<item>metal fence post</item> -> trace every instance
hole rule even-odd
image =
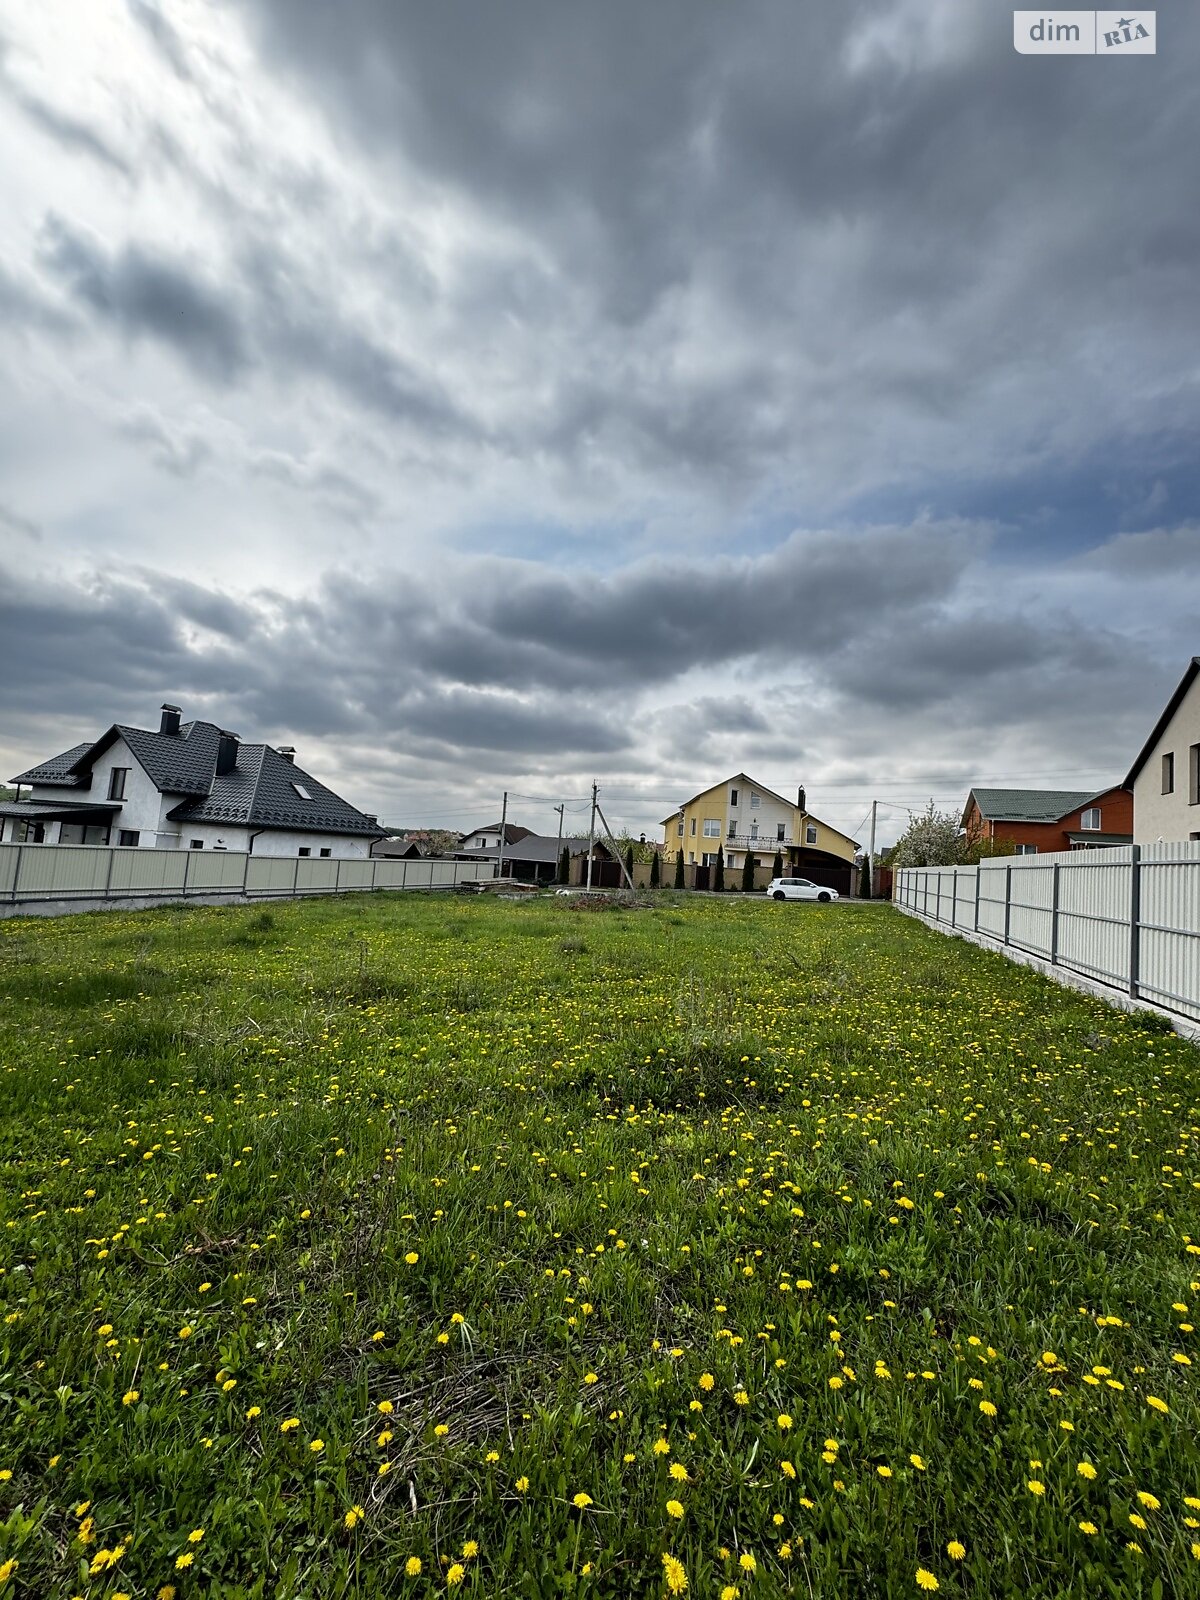
[[[1011,865],[1006,865],[1005,872],[1005,900],[1004,921],[1003,941],[1006,946],[1010,941],[1011,909],[1011,881],[1012,869]]]
[[[951,928],[956,930],[957,922],[957,883],[958,867],[952,868],[951,918]]]
[[[116,852],[116,848],[110,846],[104,891],[104,898],[110,898],[111,883]]]
[[[1141,901],[1141,847],[1135,843],[1131,848],[1130,919],[1129,996],[1136,998],[1139,992],[1140,963]]]
[[[23,854],[25,847],[22,843],[17,845],[17,858],[15,866],[11,897],[15,901],[17,897],[17,888],[19,880]]]
[[[250,854],[248,850],[244,856],[242,892],[243,898],[248,897],[248,873],[250,858]]]
[[[298,854],[295,864],[293,878],[293,897],[298,897],[298,882],[300,859]]]
[[[1052,965],[1057,965],[1058,956],[1059,912],[1060,882],[1060,865],[1057,861],[1052,864],[1051,932],[1050,937],[1050,960]]]
[[[190,847],[185,857],[185,863],[182,888],[181,892],[186,896],[188,889],[190,870],[190,861],[192,853]]]
[[[974,924],[973,931],[977,933],[979,928],[979,913],[981,878],[982,874],[981,865],[977,863],[975,869],[974,912]]]

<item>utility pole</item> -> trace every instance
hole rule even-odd
[[[631,893],[634,893],[634,883],[620,853],[619,847],[605,816],[597,801],[596,806],[607,837],[621,869],[622,875]]]
[[[594,846],[598,788],[597,783],[593,781],[592,790],[591,813],[590,818],[586,883],[586,887],[590,891],[592,885],[593,865],[593,850]]]
[[[500,828],[499,853],[498,857],[497,878],[503,878],[503,871],[506,835],[506,823],[508,794],[506,790],[503,795],[502,816]]]
[[[878,801],[872,800],[868,858],[868,882],[871,899],[875,897],[875,882],[874,869],[876,826],[877,809]]]
[[[559,816],[558,837],[558,843],[561,845],[563,834],[565,802],[553,808],[557,811]]]

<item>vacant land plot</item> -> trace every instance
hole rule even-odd
[[[586,911],[568,904],[371,900],[5,923],[0,937],[0,1596],[263,1597],[777,1595],[1172,1596],[1198,1592],[1200,1528],[1196,1315],[1200,1307],[1200,1056],[1184,1041],[891,913],[666,898],[651,911]]]

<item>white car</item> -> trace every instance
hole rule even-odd
[[[817,885],[806,879],[798,877],[782,877],[773,879],[767,886],[765,892],[769,898],[779,901],[791,899],[806,900],[814,900],[825,903],[840,899],[838,892],[832,889]]]

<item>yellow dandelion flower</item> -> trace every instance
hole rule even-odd
[[[994,1418],[997,1414],[997,1408],[994,1403],[986,1399],[979,1402],[979,1409],[982,1414],[989,1418]]]
[[[1040,1480],[1030,1479],[1027,1483],[1028,1490],[1036,1497],[1044,1496],[1045,1492],[1045,1485]]]
[[[668,1553],[663,1553],[662,1560],[667,1587],[670,1593],[676,1595],[684,1593],[688,1587],[688,1580],[683,1564],[674,1556]]]
[[[456,1562],[449,1567],[446,1574],[446,1583],[448,1587],[455,1587],[462,1583],[466,1575],[464,1566],[460,1563]]]
[[[419,1254],[415,1251],[408,1251],[404,1258],[405,1262],[409,1265],[415,1265],[419,1260]]]
[[[295,1417],[291,1417],[284,1420],[280,1425],[280,1432],[286,1434],[299,1428],[300,1424],[300,1420]]]
[[[516,1481],[515,1486],[518,1492],[523,1494],[529,1489],[529,1480],[527,1476],[521,1476]]]
[[[194,1560],[194,1554],[190,1551],[182,1552],[176,1559],[175,1564],[176,1570],[185,1570],[193,1564]]]
[[[777,1424],[780,1429],[786,1431],[792,1427],[793,1421],[792,1416],[786,1413],[779,1413],[777,1417]]]
[[[475,1558],[478,1554],[479,1546],[477,1541],[472,1539],[465,1542],[463,1548],[462,1555],[465,1560],[470,1560]]]
[[[919,1454],[913,1453],[909,1455],[909,1460],[914,1469],[921,1471],[926,1470],[925,1463],[922,1457]]]
[[[392,1401],[388,1400],[384,1400],[378,1403],[377,1409],[380,1413],[386,1416],[392,1414],[394,1410],[394,1405]]]
[[[683,1463],[677,1462],[672,1462],[669,1469],[670,1476],[675,1480],[681,1482],[685,1482],[689,1481],[689,1476],[687,1468]]]
[[[1083,1533],[1089,1536],[1093,1536],[1098,1533],[1098,1529],[1095,1524],[1087,1520],[1078,1522],[1078,1526]]]
[[[1155,1511],[1160,1509],[1161,1503],[1158,1498],[1151,1493],[1144,1491],[1137,1491],[1137,1498],[1142,1505],[1146,1508]]]
[[[323,1452],[325,1448],[325,1442],[318,1438],[311,1441],[309,1447],[311,1453],[318,1454]]]
[[[919,1588],[930,1592],[937,1591],[940,1587],[938,1579],[933,1573],[919,1566],[916,1573],[916,1581]]]
[[[137,1402],[140,1396],[139,1390],[134,1389],[130,1389],[123,1394],[122,1404],[127,1407]]]
[[[703,1372],[699,1378],[699,1385],[702,1390],[709,1393],[715,1386],[715,1379],[714,1375],[708,1372]]]
[[[420,1558],[414,1555],[408,1558],[405,1565],[405,1575],[411,1578],[418,1576],[422,1569],[422,1564]]]
[[[1094,1465],[1087,1461],[1082,1461],[1077,1464],[1076,1470],[1078,1475],[1090,1481],[1095,1480],[1097,1476],[1097,1470]]]
[[[966,1554],[966,1548],[959,1540],[950,1540],[946,1547],[947,1553],[953,1560],[960,1561],[964,1559]]]
[[[753,1553],[747,1551],[742,1553],[739,1557],[739,1565],[741,1569],[749,1574],[754,1574],[757,1570],[757,1562]]]
[[[1159,1397],[1152,1395],[1146,1395],[1148,1405],[1157,1411],[1163,1414],[1169,1414],[1169,1407],[1167,1403]]]
[[[676,1520],[682,1519],[684,1515],[684,1507],[681,1502],[674,1500],[667,1500],[665,1508],[668,1516]]]
[[[585,1492],[579,1492],[573,1498],[572,1503],[579,1509],[585,1509],[593,1504],[592,1497]]]

